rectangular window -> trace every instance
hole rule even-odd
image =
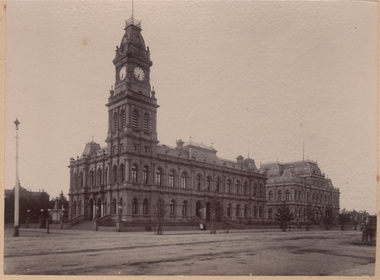
[[[113,145],[112,149],[113,149],[112,153],[115,154],[116,154],[117,150],[116,152],[116,145]]]
[[[134,151],[136,151],[137,153],[138,149],[138,144],[134,144],[133,147],[134,147]]]
[[[145,146],[144,147],[144,152],[147,153],[149,152],[149,147]]]
[[[124,151],[123,150],[123,144],[120,144],[119,149],[120,152]]]
[[[186,177],[182,177],[181,180],[182,178],[181,183],[182,188],[186,188]]]

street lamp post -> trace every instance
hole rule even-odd
[[[16,121],[14,123],[16,126],[16,177],[15,194],[15,198],[14,217],[14,226],[13,237],[18,237],[19,235],[19,184],[18,165],[18,126],[20,123],[16,117]]]
[[[42,228],[43,228],[43,215],[44,209],[40,209],[41,215],[41,217],[39,221],[40,221],[40,223],[39,227]]]
[[[98,218],[98,212],[99,208],[97,205],[95,208],[96,211],[95,216],[95,220],[99,219]]]
[[[28,208],[27,213],[26,224],[26,228],[29,228],[29,217],[30,211]]]
[[[120,222],[122,219],[121,218],[122,210],[122,206],[120,205],[118,206],[119,212],[119,218]]]

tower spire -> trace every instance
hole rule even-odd
[[[132,22],[134,22],[134,1],[132,0]]]
[[[303,162],[304,160],[304,140],[303,142]]]

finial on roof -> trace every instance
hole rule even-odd
[[[92,135],[92,142],[94,142],[94,135]]]
[[[190,144],[191,146],[191,141],[192,137],[190,135]]]

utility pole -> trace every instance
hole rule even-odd
[[[18,237],[19,235],[19,184],[18,165],[18,126],[20,123],[16,117],[16,121],[14,123],[16,126],[16,176],[15,195],[14,214],[14,226],[13,237]]]

